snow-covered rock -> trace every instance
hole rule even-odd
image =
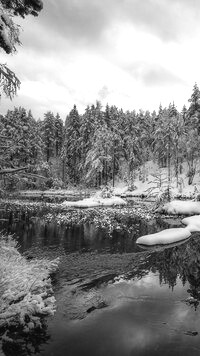
[[[191,233],[188,228],[170,228],[172,229],[167,229],[153,234],[145,235],[137,239],[136,243],[138,244],[149,245],[160,245],[169,244],[184,240],[188,238],[191,234]]]
[[[185,201],[179,200],[175,200],[165,204],[161,207],[157,209],[157,212],[165,213],[171,215],[177,215],[175,214],[182,215],[187,215],[200,214],[200,202],[192,201]]]
[[[65,201],[60,205],[63,207],[69,207],[86,208],[102,206],[108,206],[121,205],[125,205],[127,204],[126,201],[119,197],[113,196],[115,197],[107,198],[94,197],[96,196],[88,198],[78,201],[74,202],[75,201]]]
[[[183,219],[182,222],[183,224],[187,225],[187,229],[191,232],[195,232],[200,231],[200,215],[193,215],[195,216],[188,217]]]

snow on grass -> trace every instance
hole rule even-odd
[[[71,207],[84,208],[88,208],[102,206],[111,206],[122,205],[126,205],[127,203],[126,201],[119,197],[114,196],[109,198],[103,198],[97,195],[95,196],[78,201],[74,202],[75,201],[66,201],[61,204],[62,207]]]
[[[160,213],[164,213],[170,215],[187,215],[200,214],[200,202],[190,201],[174,200],[170,202],[165,204],[161,207],[156,210],[156,212]]]
[[[45,196],[57,195],[60,196],[78,196],[81,194],[88,194],[89,190],[85,189],[83,190],[79,190],[76,188],[72,189],[57,189],[39,190],[23,190],[19,191],[19,195],[24,196]]]
[[[200,215],[193,215],[195,216],[188,217],[183,219],[182,222],[182,223],[186,225],[188,230],[191,232],[196,232],[200,231]]]
[[[147,245],[159,245],[170,244],[178,242],[187,239],[191,234],[191,233],[188,228],[170,228],[172,229],[167,229],[156,233],[154,234],[145,235],[137,239],[136,243],[138,244]]]
[[[75,224],[80,225],[89,223],[96,229],[100,228],[104,229],[105,233],[112,234],[114,230],[119,231],[124,231],[129,234],[133,233],[137,227],[138,222],[143,219],[145,225],[145,222],[153,219],[153,216],[149,210],[145,206],[141,207],[130,207],[124,206],[122,207],[101,207],[85,209],[70,209],[67,211],[60,213],[48,213],[43,217],[46,222],[49,223],[53,221],[60,225],[71,226]]]
[[[59,261],[58,259],[52,261],[45,259],[40,260],[36,259],[29,261],[17,251],[16,243],[11,236],[0,236],[0,327],[21,326],[27,332],[37,327],[41,327],[40,318],[44,315],[53,315],[55,311],[55,300],[53,293],[50,276],[50,273],[54,272],[57,269]]]

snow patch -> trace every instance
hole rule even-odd
[[[96,197],[95,196],[93,197],[87,198],[79,201],[73,202],[75,201],[65,201],[60,205],[63,207],[69,207],[86,208],[102,206],[107,206],[122,205],[126,205],[127,203],[126,201],[119,197],[104,198]]]
[[[175,243],[176,242],[181,241],[188,238],[191,234],[191,233],[188,228],[170,228],[172,229],[167,229],[153,234],[145,235],[137,239],[136,243],[138,244],[149,245],[159,245]]]
[[[189,201],[176,200],[172,201],[163,205],[162,207],[157,209],[157,212],[160,212],[165,213],[171,215],[177,215],[175,214],[183,215],[187,215],[200,214],[200,202],[190,201]]]
[[[195,216],[188,217],[183,219],[182,222],[182,223],[186,225],[188,230],[191,232],[196,232],[200,231],[200,215],[193,215]]]
[[[113,189],[114,195],[119,196],[124,195],[128,190],[128,186],[125,186],[121,187],[116,187]]]

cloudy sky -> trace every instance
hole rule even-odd
[[[16,54],[12,56],[1,54],[1,62],[6,63],[17,75],[21,81],[21,88],[16,98],[12,102],[2,97],[0,112],[4,113],[15,106],[22,106],[31,110],[36,118],[42,117],[45,112],[50,110],[55,113],[59,112],[63,120],[72,108],[75,103],[82,114],[87,106],[99,99],[104,106],[107,102],[125,110],[141,109],[153,111],[158,109],[160,103],[165,106],[174,101],[179,110],[185,104],[187,105],[195,81],[200,87],[200,52],[199,48],[200,38],[200,0],[44,0],[44,8],[38,18],[30,17],[24,20],[17,20],[22,27],[21,39],[22,45]]]

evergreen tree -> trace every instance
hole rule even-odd
[[[199,135],[200,133],[200,91],[197,85],[197,83],[195,83],[191,97],[188,101],[190,102],[190,105],[188,109],[187,118],[187,124],[191,126],[192,128],[196,128]]]
[[[49,158],[54,157],[55,151],[55,118],[52,112],[48,111],[48,112],[44,114],[44,119],[42,123],[42,134],[44,145],[44,151],[47,163],[51,159]]]
[[[56,157],[60,156],[63,143],[63,133],[64,131],[63,122],[58,113],[57,114],[55,118],[55,155]]]
[[[80,134],[80,117],[75,104],[73,108],[70,112],[66,119],[65,128],[65,136],[64,143],[63,154],[65,154],[65,160],[67,171],[69,178],[70,181],[75,184],[79,183],[80,179],[80,162],[81,148],[80,143],[81,145]]]
[[[43,2],[40,0],[1,0],[0,5],[0,48],[4,50],[8,54],[16,52],[16,45],[20,45],[19,34],[19,25],[16,25],[13,19],[17,16],[24,18],[30,14],[36,16],[42,10],[43,6]],[[0,84],[1,94],[4,94],[10,98],[12,98],[17,92],[20,86],[20,82],[13,71],[8,68],[5,64],[0,64]]]
[[[102,185],[104,183],[103,179],[103,175],[104,167],[111,161],[110,150],[108,146],[108,142],[110,145],[110,138],[106,125],[103,126],[96,129],[92,140],[92,144],[90,149],[87,154],[85,162],[86,172],[87,170],[86,178],[86,182],[98,187]]]
[[[111,162],[111,170],[112,184],[114,187],[115,183],[115,176],[118,174],[120,166],[121,159],[123,158],[123,149],[122,151],[123,143],[123,138],[122,122],[122,118],[116,106],[112,106],[111,105],[109,117],[110,116],[108,123],[108,127],[110,134],[111,154],[112,159]],[[106,173],[106,182],[107,180],[107,171]],[[107,107],[107,111],[109,109],[108,105]]]
[[[172,105],[171,102],[169,105],[168,112],[170,119],[172,117],[176,117],[178,115],[178,111],[174,103],[174,101]]]
[[[39,135],[38,135],[36,122],[33,117],[30,111],[27,113],[25,109],[20,107],[21,108],[16,108],[12,111],[8,111],[5,117],[1,117],[2,133],[7,139],[5,140],[4,147],[2,147],[1,156],[1,160],[2,168],[9,167],[32,166],[36,164],[40,155],[41,157],[41,143]]]
[[[184,105],[181,112],[184,123],[186,123],[187,113],[187,109],[185,105]]]
[[[123,139],[123,151],[124,157],[128,165],[128,179],[130,183],[130,185],[132,185],[134,180],[134,174],[139,165],[141,161],[141,151],[140,130],[140,124],[141,122],[139,118],[133,110],[130,114],[130,112],[126,112],[124,116],[124,123],[125,123]]]
[[[80,117],[80,152],[81,158],[80,167],[80,171],[82,178],[83,183],[86,175],[86,167],[85,163],[87,155],[92,145],[94,134],[96,125],[95,124],[95,117],[94,113],[95,109],[94,106],[92,107],[87,106],[87,107],[84,114]]]

